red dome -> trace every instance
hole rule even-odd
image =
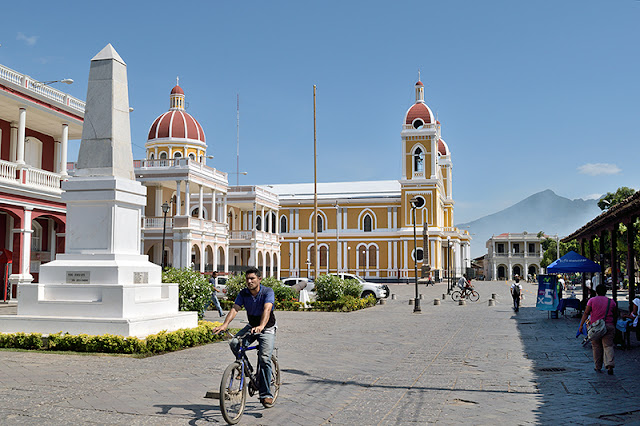
[[[423,83],[420,81],[419,81],[414,85],[417,86],[423,86]]]
[[[438,152],[442,155],[449,155],[450,153],[447,144],[441,139],[439,139],[438,142]]]
[[[157,118],[153,123],[149,131],[148,140],[171,138],[197,140],[205,143],[205,135],[203,129],[196,119],[189,114],[182,110],[170,110]],[[177,88],[181,90],[177,85],[175,89]]]
[[[432,114],[429,108],[424,102],[418,102],[411,107],[410,107],[406,114],[405,124],[410,125],[419,117],[425,124],[432,124]]]
[[[179,94],[184,95],[184,92],[180,86],[176,85],[172,90],[171,92],[172,96],[174,94]]]

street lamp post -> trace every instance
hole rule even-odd
[[[447,294],[451,294],[452,287],[451,272],[451,265],[450,267],[451,259],[450,238],[447,238],[447,269]]]
[[[166,228],[166,224],[167,214],[169,210],[170,206],[167,202],[164,202],[161,207],[164,216],[163,223],[163,231],[162,246],[161,250],[162,262],[161,260],[162,266],[162,271],[164,271],[166,265],[164,264],[166,263],[165,258],[165,246]]]
[[[414,277],[415,285],[415,290],[414,313],[421,313],[420,302],[418,291],[418,269],[417,265],[418,261],[417,250],[416,220],[416,210],[419,200],[417,197],[413,197],[410,201],[412,207],[413,219],[414,248],[414,265],[415,273]]]
[[[301,277],[301,247],[302,237],[298,237],[298,253],[297,270],[298,268],[297,275],[299,277]]]

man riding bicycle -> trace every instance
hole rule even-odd
[[[464,291],[472,289],[473,287],[469,282],[466,277],[466,274],[463,274],[459,280],[458,279],[457,285],[460,289],[460,290],[464,292]]]
[[[275,343],[275,338],[277,326],[274,313],[275,297],[273,289],[261,285],[261,273],[256,267],[251,267],[245,272],[246,282],[246,288],[241,290],[236,298],[233,306],[222,325],[213,329],[214,333],[224,332],[243,306],[246,310],[249,324],[237,333],[230,343],[231,350],[236,354],[240,339],[247,333],[246,340],[250,343],[258,339],[259,346],[258,361],[260,367],[259,384],[259,394],[260,400],[265,407],[269,408],[273,402],[273,397],[269,385],[271,381],[272,369],[271,359]]]

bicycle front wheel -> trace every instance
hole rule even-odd
[[[272,368],[270,386],[271,393],[273,396],[273,402],[270,404],[265,404],[265,407],[269,408],[273,406],[278,396],[281,382],[281,375],[279,365],[276,357],[273,354],[271,360]]]
[[[247,380],[242,371],[242,366],[238,361],[228,366],[223,374],[222,380],[220,386],[220,406],[221,412],[225,420],[229,424],[235,424],[239,422],[242,416],[245,407],[247,395]]]
[[[470,301],[475,302],[479,300],[479,296],[480,297],[478,292],[474,290],[472,290],[468,293],[468,297]]]
[[[451,295],[452,299],[457,302],[458,301],[461,299],[461,292],[459,291],[454,291]]]

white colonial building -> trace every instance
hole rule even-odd
[[[516,275],[522,278],[526,279],[528,274],[532,276],[539,274],[541,269],[540,264],[543,255],[542,246],[542,240],[547,236],[539,237],[535,234],[530,234],[526,232],[520,233],[505,233],[493,236],[487,241],[486,245],[488,252],[485,258],[485,277],[489,280],[512,280]]]

